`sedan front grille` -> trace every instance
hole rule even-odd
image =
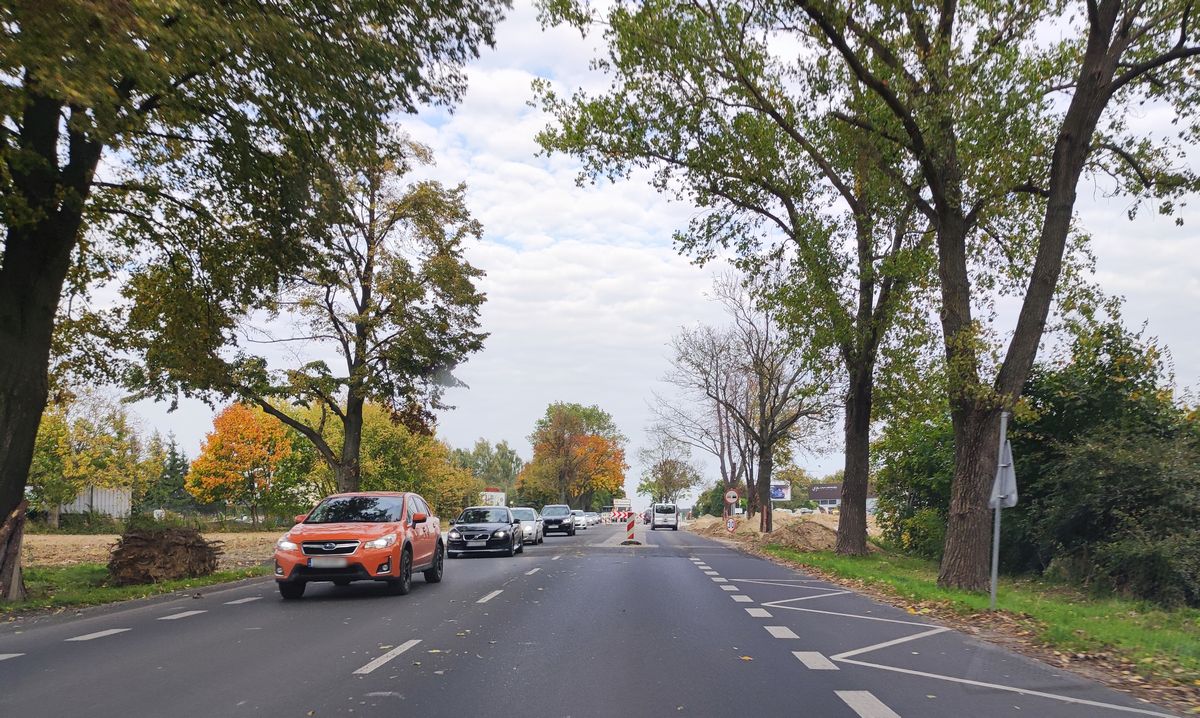
[[[304,555],[316,556],[343,555],[353,554],[359,546],[360,542],[356,540],[336,540],[334,541],[307,541],[302,543],[302,551]]]

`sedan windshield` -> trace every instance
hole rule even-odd
[[[303,523],[310,524],[343,523],[361,522],[366,523],[389,522],[399,521],[402,514],[402,499],[398,497],[352,496],[330,498],[318,505]]]
[[[469,508],[464,510],[458,519],[458,523],[510,523],[508,510],[501,508]]]
[[[570,515],[571,512],[567,506],[545,506],[542,513],[544,517],[560,517]]]
[[[511,510],[515,518],[525,521],[536,521],[536,515],[533,509],[527,508],[515,508]]]

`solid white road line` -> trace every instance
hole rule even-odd
[[[370,673],[421,642],[421,639],[411,639],[376,658],[352,673],[356,675],[365,675]]]
[[[205,610],[190,610],[158,618],[157,620],[176,620],[208,612]]]
[[[225,605],[237,605],[263,599],[261,596],[251,596],[253,597],[248,597],[225,602]]]
[[[890,671],[978,687],[1010,692],[1022,695],[1034,696],[1068,703],[1106,708],[1116,711],[1167,718],[1173,718],[1173,714],[1169,714],[1155,711],[1076,698],[1033,690],[954,677],[851,659],[839,659],[835,655],[834,659],[844,663]]]
[[[788,639],[797,639],[800,637],[792,631],[789,627],[783,626],[767,626],[763,627],[775,638]]]
[[[88,641],[129,631],[132,629],[126,628],[115,628],[65,639],[65,641]]]
[[[831,658],[838,660],[847,658],[889,647],[945,632],[951,630],[946,627],[936,627],[929,630],[903,637],[837,654]]]
[[[838,612],[804,608],[794,606],[778,605],[781,602],[769,602],[762,605],[791,610],[844,617],[906,625],[911,625],[925,627],[930,624],[914,621],[909,621],[871,616]]]
[[[500,590],[495,590],[478,600],[477,603],[485,603],[489,601],[499,595],[504,591]]]
[[[844,589],[843,591],[824,592],[805,596],[769,602],[772,605],[777,607],[786,608],[783,604],[793,603],[795,602],[848,594],[853,592]]]
[[[806,668],[814,670],[839,670],[837,666],[819,652],[813,652],[793,651],[793,654]]]
[[[835,691],[835,694],[862,718],[900,718],[900,716],[885,705],[869,691]]]
[[[525,571],[525,575],[532,575],[540,571],[541,569],[540,567],[536,567],[526,572]]]
[[[727,583],[727,579],[720,577],[711,577],[711,581],[718,583]]]
[[[741,603],[749,602],[753,602],[753,599],[751,597],[744,595],[732,595],[731,598],[736,602],[743,602]]]
[[[766,618],[772,617],[772,614],[768,611],[764,609],[755,607],[757,608],[749,608],[745,609],[748,614],[753,617]]]
[[[735,592],[740,590],[738,587],[730,585],[722,585],[719,587],[723,590],[730,592]]]
[[[715,571],[711,570],[707,570],[703,572],[706,573],[704,574],[711,576],[715,576],[719,575],[719,573]]]
[[[24,653],[7,653],[5,654],[0,654],[0,661],[1,661],[18,657],[25,655]]]

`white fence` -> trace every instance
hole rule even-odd
[[[60,506],[60,513],[83,513],[94,511],[111,517],[120,518],[128,517],[131,509],[131,490],[94,487],[87,487],[81,491],[74,501]]]

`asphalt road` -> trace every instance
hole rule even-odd
[[[416,577],[410,596],[389,596],[376,584],[314,584],[301,601],[282,602],[270,578],[205,589],[193,597],[164,597],[62,617],[46,617],[0,626],[0,717],[77,716],[127,718],[142,716],[539,716],[791,716],[889,718],[1018,716],[1056,718],[1171,714],[1106,688],[927,622],[896,609],[685,532],[646,531],[638,525],[641,547],[621,547],[618,527],[601,525],[572,537],[553,536],[515,558],[467,558],[447,562],[445,582],[433,586]]]

